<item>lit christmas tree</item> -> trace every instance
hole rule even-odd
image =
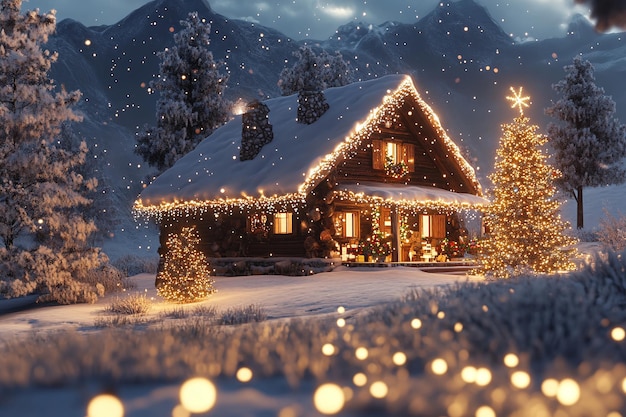
[[[489,238],[485,241],[479,256],[480,272],[491,278],[506,278],[527,273],[552,273],[575,268],[571,260],[574,250],[566,248],[576,241],[563,233],[570,226],[560,218],[560,202],[554,197],[556,190],[553,182],[561,174],[546,162],[548,157],[542,150],[547,141],[546,136],[536,133],[538,126],[529,124],[529,118],[524,115],[523,110],[528,104],[529,97],[523,97],[521,87],[518,92],[512,89],[514,96],[506,98],[514,102],[512,107],[518,107],[520,114],[513,122],[502,126],[503,135],[498,148],[494,173],[489,177],[493,184],[493,201],[487,212],[484,220],[489,232]]]
[[[210,278],[209,264],[205,255],[198,249],[199,237],[195,227],[182,228],[180,234],[170,234],[167,240],[168,251],[166,253],[162,270],[158,274],[156,280],[157,293],[169,301],[180,303],[196,302],[206,298],[217,290],[213,288],[214,280]]]

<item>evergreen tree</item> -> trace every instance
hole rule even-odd
[[[482,271],[487,277],[500,278],[507,278],[525,273],[551,273],[574,268],[571,261],[572,251],[564,249],[575,241],[563,233],[568,226],[560,217],[560,203],[555,197],[554,179],[559,175],[558,171],[547,163],[548,156],[541,150],[547,141],[545,136],[537,133],[538,126],[529,124],[529,118],[523,115],[522,107],[527,106],[526,101],[529,97],[521,97],[521,90],[511,98],[520,109],[520,115],[514,119],[513,123],[504,124],[497,154],[494,172],[489,177],[493,184],[493,200],[486,213],[484,221],[489,233],[489,238],[485,240],[479,256]]]
[[[302,46],[293,54],[297,59],[296,63],[290,68],[286,68],[281,72],[279,80],[279,85],[282,95],[285,96],[304,91],[321,91],[330,87],[336,87],[346,85],[351,82],[351,72],[348,64],[338,51],[335,55],[331,55],[324,51],[317,55],[310,46]]]
[[[223,63],[214,61],[212,52],[208,50],[210,43],[211,25],[199,17],[197,12],[191,12],[186,20],[180,22],[184,29],[174,35],[174,46],[159,53],[160,62],[159,77],[150,83],[150,87],[161,94],[157,102],[156,118],[157,122],[156,127],[146,127],[137,136],[137,143],[136,153],[151,165],[162,171],[170,167],[181,157],[195,148],[197,144],[228,120],[231,106],[224,96],[228,76],[220,73],[219,70]]]
[[[21,0],[0,0],[0,141],[0,269],[0,292],[10,296],[19,296],[34,293],[41,294],[41,299],[63,303],[78,302],[91,302],[104,292],[102,285],[88,284],[89,277],[107,261],[106,256],[96,248],[89,248],[87,240],[96,228],[93,222],[84,218],[80,211],[91,203],[84,193],[95,188],[96,180],[84,178],[77,170],[85,161],[87,147],[84,141],[74,151],[62,148],[60,134],[63,123],[82,119],[71,108],[80,99],[80,92],[57,91],[53,82],[48,77],[48,72],[58,55],[41,49],[57,26],[54,14],[39,14],[37,10],[20,14]]]
[[[183,228],[180,234],[172,233],[167,237],[167,251],[164,256],[163,265],[157,276],[155,284],[159,295],[170,301],[181,303],[200,301],[216,291],[213,286],[214,281],[210,277],[209,263],[205,255],[198,248],[200,239],[194,226]]]
[[[545,112],[562,122],[561,124],[549,124],[548,131],[550,142],[555,151],[555,165],[563,174],[557,181],[557,186],[564,191],[571,194],[577,203],[577,228],[584,228],[583,188],[620,183],[626,181],[626,172],[622,166],[622,161],[626,154],[626,128],[615,119],[615,102],[609,97],[604,95],[604,90],[595,84],[592,64],[580,57],[575,57],[573,64],[565,67],[567,74],[565,78],[553,86],[554,90],[562,94],[562,98]]]

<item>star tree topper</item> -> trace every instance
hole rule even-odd
[[[506,99],[513,102],[511,108],[518,107],[519,112],[522,117],[524,113],[524,107],[529,107],[528,101],[530,100],[530,96],[522,96],[523,87],[519,87],[519,91],[515,91],[514,87],[509,87],[514,96],[507,96]]]

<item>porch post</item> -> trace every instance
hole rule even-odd
[[[401,262],[401,250],[400,225],[400,217],[398,214],[398,210],[395,205],[391,210],[392,238],[391,244],[392,246],[392,262]]]

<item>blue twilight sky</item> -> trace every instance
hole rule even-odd
[[[375,24],[390,20],[405,22],[411,22],[431,11],[440,2],[435,0],[268,0],[208,0],[213,10],[228,17],[244,19],[277,29],[294,39],[325,39],[332,35],[337,27],[352,20],[358,20]],[[511,34],[516,38],[532,38],[541,39],[563,35],[573,13],[587,14],[587,9],[574,5],[574,0],[476,0],[481,4],[487,7],[493,17],[507,33]],[[59,21],[65,18],[72,18],[81,22],[87,26],[115,23],[132,11],[148,2],[147,0],[23,0],[22,10],[38,8],[43,12],[55,9]]]

